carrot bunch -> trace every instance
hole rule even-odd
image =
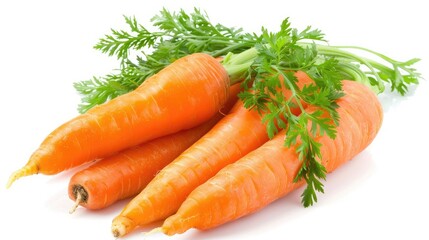
[[[270,32],[264,27],[261,34],[250,34],[218,24],[214,25],[197,9],[189,15],[183,11],[172,13],[164,9],[151,20],[161,31],[150,32],[133,18],[126,18],[131,32],[113,30],[112,34],[101,40],[95,47],[122,60],[119,73],[78,83],[74,86],[84,97],[79,109],[82,113],[52,131],[32,155],[26,165],[12,174],[7,186],[22,177],[34,174],[56,174],[90,161],[99,160],[88,168],[76,173],[70,180],[68,194],[75,203],[71,213],[80,205],[89,209],[102,209],[119,200],[134,197],[112,222],[112,232],[115,237],[121,237],[139,227],[155,221],[167,219],[159,229],[167,235],[182,233],[191,228],[208,229],[257,211],[300,186],[306,185],[301,201],[306,208],[317,202],[317,192],[323,192],[323,181],[326,175],[364,150],[375,138],[383,120],[383,111],[376,95],[384,90],[385,84],[404,95],[409,84],[417,84],[420,76],[411,66],[418,58],[401,63],[366,48],[352,47],[374,54],[388,62],[390,66],[350,53],[347,48],[318,44],[324,38],[320,30],[308,28],[301,31],[290,27],[288,18],[283,21],[278,32]],[[129,50],[140,50],[151,46],[151,52],[138,57],[136,63],[129,61]]]

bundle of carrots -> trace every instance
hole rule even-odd
[[[121,237],[139,227],[155,221],[166,219],[159,230],[168,235],[182,233],[191,228],[209,229],[259,210],[293,190],[303,185],[302,202],[306,208],[317,202],[317,192],[323,192],[323,181],[326,175],[364,150],[374,139],[382,124],[383,112],[376,94],[383,92],[386,85],[402,94],[406,93],[408,85],[418,83],[420,75],[411,67],[418,59],[401,62],[362,47],[346,47],[325,45],[322,33],[309,27],[301,31],[291,28],[288,18],[283,21],[278,32],[271,32],[263,28],[260,34],[250,34],[238,29],[210,23],[207,16],[196,9],[190,14],[183,11],[174,14],[164,9],[151,20],[160,31],[151,32],[132,18],[126,18],[130,31],[113,31],[97,44],[96,48],[118,58],[121,64],[118,72],[78,83],[74,86],[83,96],[79,110],[82,114],[58,127],[44,140],[25,166],[12,174],[7,187],[19,178],[34,174],[56,174],[91,161],[98,160],[86,169],[76,173],[70,180],[68,194],[75,203],[72,213],[79,205],[92,210],[104,208],[121,199],[134,197],[112,222],[112,232],[115,237]],[[366,58],[350,52],[352,48],[374,54],[386,63]],[[139,53],[135,62],[129,59],[131,50]]]

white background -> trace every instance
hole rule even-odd
[[[72,86],[74,82],[105,74],[118,65],[116,61],[91,48],[112,27],[117,29],[124,27],[123,15],[136,16],[143,25],[149,24],[149,19],[164,7],[174,11],[180,8],[190,10],[195,6],[207,11],[213,21],[229,26],[241,26],[247,31],[258,31],[262,25],[275,32],[282,19],[289,16],[294,26],[300,28],[310,25],[322,29],[332,45],[359,45],[379,51],[401,61],[416,57],[423,59],[416,66],[424,77],[428,77],[429,50],[426,24],[429,20],[424,1],[254,1],[168,1],[28,1],[19,0],[0,2],[0,165],[0,217],[2,224],[1,239],[113,239],[110,233],[110,223],[127,201],[122,201],[103,211],[90,211],[80,208],[72,216],[67,213],[72,204],[67,195],[68,180],[75,170],[54,176],[38,175],[20,179],[8,191],[4,187],[11,172],[21,167],[47,134],[60,124],[77,115],[76,107],[80,100]],[[157,224],[141,229],[125,239],[333,239],[388,239],[428,239],[428,174],[429,164],[428,149],[429,123],[428,112],[429,88],[426,80],[404,98],[394,94],[380,94],[385,113],[384,123],[375,141],[363,152],[352,161],[328,176],[325,186],[326,192],[315,206],[306,209],[300,206],[300,189],[257,213],[212,230],[203,232],[192,230],[185,234],[169,238],[161,234],[143,235]]]

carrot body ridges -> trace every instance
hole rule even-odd
[[[232,107],[237,100],[237,95],[240,88],[238,83],[230,88],[231,95],[229,99],[222,109],[213,117],[208,121],[196,127],[149,141],[106,158],[79,172],[72,176],[69,183],[69,196],[72,200],[76,200],[78,190],[85,196],[79,204],[89,209],[100,209],[106,207],[119,200],[133,196],[139,193],[153,178],[161,169],[173,160],[212,128]]]
[[[237,160],[248,152],[256,148],[268,140],[265,127],[261,122],[261,116],[256,112],[245,109],[239,100],[233,108],[230,114],[226,116],[205,135],[194,144],[171,163],[161,170],[159,174],[152,180],[142,192],[133,199],[113,221],[112,226],[112,230],[114,233],[119,231],[119,236],[122,236],[134,229],[135,227],[165,218],[174,213],[179,208],[181,203],[193,189],[214,175],[224,166]],[[122,223],[124,217],[128,219],[126,224]],[[242,138],[243,134],[249,136],[249,138]],[[126,229],[124,233],[116,229]],[[136,224],[133,227],[130,223]]]
[[[113,220],[112,227],[112,231],[122,236],[129,232],[134,228],[151,222],[163,219],[175,213],[185,199],[192,190],[209,179],[225,166],[234,162],[242,157],[249,152],[260,146],[268,140],[265,123],[263,125],[261,115],[257,112],[253,110],[249,110],[245,108],[242,101],[238,101],[233,108],[230,113],[226,116],[205,135],[160,172],[148,185],[144,190],[131,201],[123,210],[118,217]],[[311,81],[306,74],[299,74],[300,86]],[[120,217],[125,217],[131,220],[124,224],[120,222],[124,219]],[[125,230],[123,233],[119,229]],[[135,226],[130,225],[134,222]],[[286,91],[287,95],[291,93]]]
[[[229,79],[224,67],[214,58],[204,53],[198,53],[190,55],[178,60],[147,80],[136,90],[118,97],[104,104],[95,107],[86,113],[75,118],[64,124],[55,130],[44,140],[40,146],[30,158],[28,164],[38,166],[31,168],[31,171],[18,171],[11,176],[10,184],[18,178],[24,176],[38,173],[49,174],[54,174],[98,158],[105,157],[113,153],[149,140],[193,127],[206,121],[219,111],[228,98],[229,92]]]
[[[76,198],[75,187],[83,187],[90,197],[80,204],[89,209],[100,209],[112,204],[118,200],[133,196],[147,184],[158,171],[181,153],[181,152],[192,144],[194,139],[199,137],[199,133],[194,131],[194,135],[190,134],[176,133],[173,139],[170,135],[156,139],[138,146],[119,153],[98,162],[92,166],[77,173],[70,179],[69,188],[69,197],[74,200]],[[184,130],[185,133],[190,130]]]
[[[233,164],[226,167],[208,181],[195,189],[183,203],[177,213],[166,220],[162,227],[163,232],[169,235],[183,232],[190,228],[206,229],[211,228],[246,215],[258,210],[303,184],[303,181],[296,183],[292,182],[301,165],[294,148],[284,148],[284,130],[273,139]],[[343,81],[346,95],[338,101],[339,106],[340,121],[337,131],[337,137],[333,140],[324,135],[317,140],[322,144],[322,163],[330,172],[359,153],[371,143],[380,128],[383,116],[381,105],[375,95],[367,87],[355,82]],[[313,111],[312,106],[305,111]]]

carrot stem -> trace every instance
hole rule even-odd
[[[251,66],[258,55],[258,52],[256,48],[251,48],[241,53],[237,54],[230,53],[226,55],[226,56],[222,62],[222,64],[229,76],[231,85],[242,81],[245,76],[248,72],[249,67]]]
[[[340,49],[342,47],[337,47],[321,45],[317,45],[317,48],[319,52],[325,55],[330,55],[338,57],[343,57],[356,60],[357,61],[363,64],[368,68],[378,81],[378,91],[383,93],[384,89],[384,85],[382,84],[382,80],[375,68],[374,63],[376,63],[365,58]],[[365,79],[356,79],[356,81],[360,82],[366,85],[372,89],[374,90],[372,86],[367,82],[363,80]]]

